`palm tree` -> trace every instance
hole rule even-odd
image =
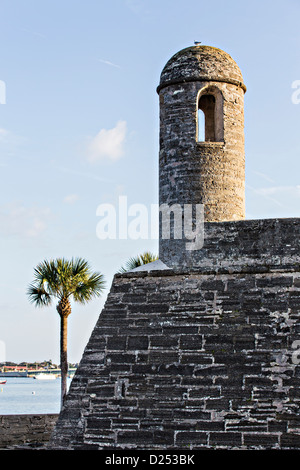
[[[61,378],[61,406],[63,405],[67,390],[67,375],[68,371],[67,352],[67,319],[71,312],[71,298],[76,302],[84,304],[91,300],[92,298],[100,296],[104,289],[105,285],[103,275],[96,272],[92,272],[87,261],[81,258],[73,258],[69,261],[62,258],[42,262],[34,269],[34,279],[33,283],[29,285],[28,290],[29,301],[33,303],[37,307],[42,307],[51,305],[54,298],[58,301],[56,308],[60,316],[60,356]]]
[[[158,259],[158,256],[148,251],[147,251],[142,254],[135,256],[137,257],[132,257],[126,262],[125,267],[121,267],[121,268],[118,272],[120,273],[124,273],[142,265],[150,263]]]

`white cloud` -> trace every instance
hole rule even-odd
[[[66,196],[63,201],[64,203],[71,204],[75,203],[79,198],[80,197],[76,194],[70,194]]]
[[[271,183],[274,183],[274,180],[272,179],[267,175],[263,173],[257,171],[253,171],[251,172],[258,176],[267,181]]]
[[[275,195],[279,195],[291,197],[297,197],[297,199],[300,195],[300,185],[295,185],[297,186],[276,186],[260,188],[255,189],[255,192],[261,195],[266,197]]]
[[[101,177],[94,173],[83,172],[81,171],[75,170],[72,168],[63,167],[59,166],[55,166],[55,167],[58,171],[73,175],[80,177],[80,179],[81,181],[83,177],[96,180],[96,181],[105,182],[113,182],[113,180],[109,180],[109,179]]]
[[[8,132],[6,129],[2,128],[0,128],[0,140],[2,140],[7,136]]]
[[[145,13],[145,0],[126,0],[125,4],[132,12],[139,15]]]
[[[117,68],[121,68],[120,66],[110,61],[101,59],[98,59],[96,60],[107,65]]]
[[[37,237],[46,229],[48,220],[51,214],[50,209],[46,208],[26,207],[18,203],[12,203],[0,206],[0,234],[9,236],[14,235],[28,238]]]
[[[47,37],[43,34],[39,32],[31,30],[24,28],[20,29],[24,32],[35,35],[36,36],[43,38],[45,38]]]
[[[262,209],[262,206],[266,207],[270,211],[278,210],[278,217],[289,216],[292,214],[299,214],[300,192],[300,185],[288,186],[275,186],[256,188],[246,185],[247,189],[249,189],[253,194],[259,198],[259,209]]]
[[[124,144],[126,135],[127,127],[126,121],[119,121],[114,128],[108,130],[106,129],[101,129],[99,133],[93,138],[88,147],[88,160],[93,163],[104,159],[108,159],[112,161],[117,161],[123,156],[124,152]]]
[[[11,155],[13,150],[13,153],[18,146],[19,148],[21,144],[22,145],[27,142],[26,138],[19,136],[4,128],[0,128],[0,143],[2,148],[5,148],[2,146],[6,146],[7,150],[9,150],[9,154]]]

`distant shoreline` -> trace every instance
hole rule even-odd
[[[42,369],[38,369],[40,370],[19,371],[10,371],[0,372],[0,377],[12,377],[19,378],[17,377],[31,378],[35,377],[37,375],[42,374],[46,374],[60,376],[61,374],[61,370],[59,369],[52,369],[48,370]],[[77,368],[72,368],[71,366],[68,370],[68,374],[69,374],[73,376]]]

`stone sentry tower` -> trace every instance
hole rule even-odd
[[[158,88],[160,107],[159,203],[168,205],[179,204],[183,210],[184,204],[203,204],[205,222],[220,222],[241,220],[245,218],[245,163],[244,140],[244,94],[246,90],[240,69],[230,55],[217,48],[203,45],[196,45],[184,49],[175,54],[167,63],[162,71]],[[185,251],[183,245],[184,241],[174,241],[174,237],[164,239],[161,221],[160,234],[160,259],[170,265],[176,258],[175,253]],[[193,256],[186,252],[186,256]]]

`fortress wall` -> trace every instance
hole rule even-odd
[[[272,270],[287,270],[296,266],[300,266],[300,218],[281,218],[277,219],[259,219],[217,223],[204,223],[204,243],[201,249],[188,251],[185,246],[191,242],[185,238],[179,239],[160,240],[160,259],[171,268],[186,268],[203,272],[229,272],[233,271],[240,272],[251,270],[265,272]]]
[[[18,415],[0,415],[0,449],[6,450],[27,448],[40,448],[48,442],[59,414],[42,414],[40,415],[24,414]]]
[[[300,326],[300,273],[297,264],[292,265],[292,257],[286,256],[288,263],[273,270],[270,266],[261,273],[261,266],[253,262],[249,270],[231,267],[231,273],[214,270],[171,270],[129,273],[115,276],[108,298],[86,348],[70,388],[66,404],[60,415],[49,448],[78,449],[133,448],[142,449],[300,449],[300,372],[298,346]]]

